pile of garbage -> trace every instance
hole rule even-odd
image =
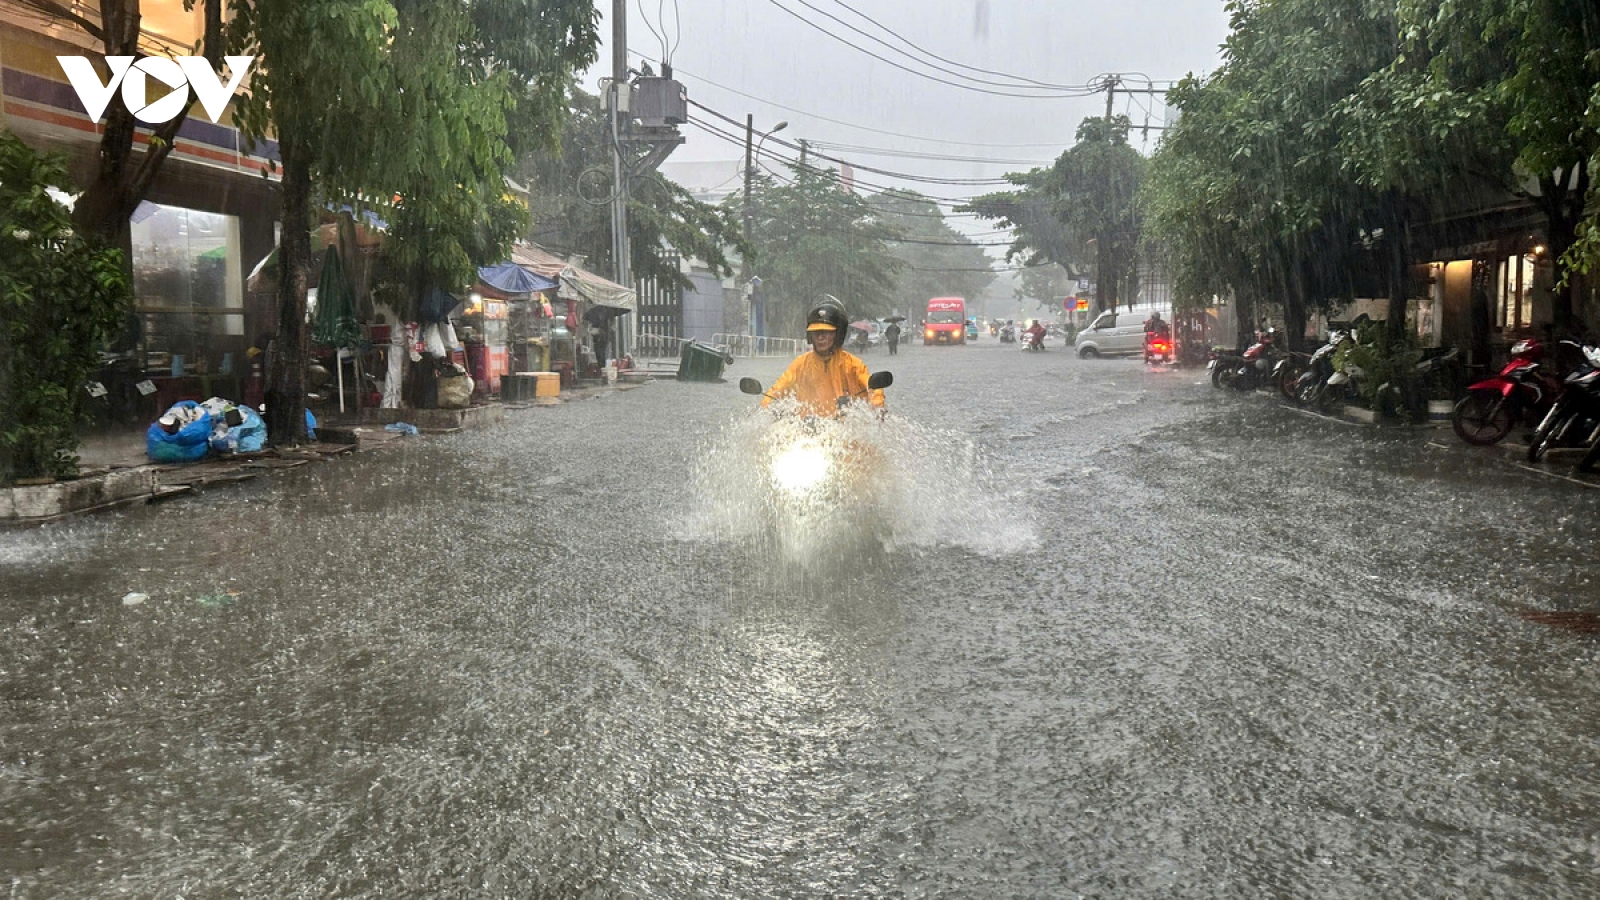
[[[147,457],[155,462],[174,463],[198,461],[213,455],[220,456],[259,452],[265,448],[267,435],[265,423],[255,409],[213,396],[202,403],[186,400],[175,404],[147,428]],[[308,436],[315,440],[315,418],[308,408],[306,415]]]

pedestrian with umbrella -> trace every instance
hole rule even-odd
[[[889,324],[884,333],[885,340],[888,346],[889,355],[897,355],[897,347],[901,334],[900,321],[900,317],[892,317],[888,320]]]

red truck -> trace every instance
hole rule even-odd
[[[964,299],[956,297],[931,298],[927,305],[923,334],[925,344],[964,344],[966,340],[966,308]]]

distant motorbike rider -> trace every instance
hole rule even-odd
[[[775,382],[762,401],[764,408],[777,398],[791,396],[796,398],[804,415],[835,416],[842,398],[864,398],[880,411],[884,409],[884,396],[882,390],[868,390],[869,371],[863,362],[840,346],[848,327],[849,320],[845,308],[836,298],[826,295],[807,314],[807,339],[813,349],[800,355]]]

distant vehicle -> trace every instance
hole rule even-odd
[[[1164,319],[1171,320],[1170,308],[1154,305],[1103,311],[1075,337],[1074,346],[1078,356],[1086,359],[1102,356],[1143,354],[1145,339],[1145,323],[1153,313],[1160,312]]]
[[[966,319],[966,305],[963,298],[955,297],[930,298],[927,305],[923,337],[926,344],[964,344],[967,339],[965,323]]]
[[[965,325],[965,339],[968,341],[976,341],[978,337],[978,331],[977,320],[974,318],[967,318]]]

